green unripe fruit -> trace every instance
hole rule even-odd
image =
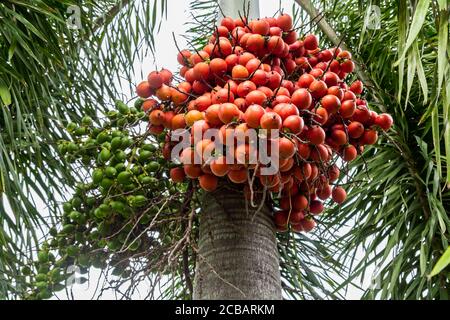
[[[111,152],[107,149],[105,148],[104,147],[100,153],[99,157],[100,161],[104,163],[108,161],[111,157]]]
[[[98,239],[100,236],[99,232],[96,230],[95,230],[91,232],[88,236],[89,239],[94,240]]]
[[[118,149],[122,146],[122,138],[120,137],[114,137],[111,141],[111,150],[114,151]]]
[[[129,184],[128,184],[124,186],[123,185],[123,190],[127,192],[130,192],[135,190],[138,186],[136,184],[132,183],[131,183]]]
[[[80,250],[79,247],[75,246],[70,246],[68,247],[67,248],[67,253],[70,257],[74,257],[78,255]]]
[[[46,281],[42,281],[40,282],[36,282],[35,285],[38,290],[42,291],[48,288],[48,283]]]
[[[86,202],[87,205],[90,206],[90,207],[95,205],[96,201],[95,197],[87,197]]]
[[[63,230],[62,228],[63,233],[68,234],[72,233],[75,229],[75,226],[71,224],[67,224],[63,226]]]
[[[118,112],[114,110],[111,110],[107,112],[107,117],[111,120],[113,120],[117,118]]]
[[[37,298],[41,300],[51,299],[50,298],[52,297],[52,293],[46,288],[41,291],[41,292],[37,294]]]
[[[131,108],[130,106],[130,112],[131,114],[135,114],[138,113],[138,109],[136,107],[132,106]]]
[[[146,200],[145,196],[139,195],[135,195],[137,196],[129,196],[128,195],[127,200],[131,207],[136,208],[141,207],[146,204],[147,198]]]
[[[70,142],[67,146],[67,151],[70,153],[76,153],[79,149],[78,145],[72,142]]]
[[[108,141],[101,144],[101,146],[102,148],[110,150],[111,148],[111,143]]]
[[[143,104],[145,100],[141,98],[139,98],[135,101],[134,106],[137,109],[141,109]]]
[[[152,152],[153,152],[157,151],[157,147],[153,144],[146,144],[142,146],[142,149],[145,150]]]
[[[89,267],[90,261],[89,256],[86,254],[81,254],[79,255],[77,260],[79,265],[85,267]]]
[[[111,132],[111,134],[113,138],[117,137],[121,137],[123,134],[124,133],[120,130],[115,130]]]
[[[127,125],[128,123],[128,119],[124,118],[120,119],[117,122],[117,126],[119,127],[123,127]]]
[[[144,185],[149,184],[152,182],[152,178],[148,176],[145,174],[141,174],[138,178],[140,183]]]
[[[52,288],[53,291],[56,292],[64,290],[67,287],[63,284],[57,283],[53,285]]]
[[[63,205],[63,210],[65,213],[69,213],[72,211],[72,207],[73,208],[71,203],[69,202],[65,202]]]
[[[102,181],[103,177],[103,170],[101,169],[95,169],[93,172],[92,179],[95,184],[99,184]]]
[[[78,126],[77,125],[77,124],[72,122],[68,124],[66,128],[69,132],[72,132],[76,130]]]
[[[107,132],[103,131],[98,134],[96,138],[97,142],[97,143],[101,144],[103,143],[111,140],[111,137]]]
[[[36,275],[35,280],[38,282],[46,282],[47,280],[47,274],[40,273]]]
[[[133,143],[132,139],[131,139],[128,137],[125,137],[121,138],[121,146],[122,148],[126,148],[130,147]]]
[[[115,104],[117,108],[121,114],[127,114],[129,112],[129,108],[128,107],[124,102],[117,100],[116,99]]]
[[[54,282],[57,282],[61,280],[60,268],[54,268],[48,273],[48,277]]]
[[[119,201],[112,201],[110,204],[112,209],[116,212],[121,213],[125,211],[126,210],[126,206],[123,202]]]
[[[80,212],[76,211],[72,211],[69,216],[72,221],[78,222],[81,217],[82,214]]]
[[[91,117],[87,116],[84,116],[81,121],[83,125],[89,126],[92,125],[93,121]]]
[[[121,212],[120,211],[120,215],[125,219],[129,219],[132,215],[133,212],[131,208],[127,207]]]
[[[38,273],[47,273],[49,270],[49,264],[47,263],[40,265],[38,269]]]
[[[158,162],[154,161],[151,162],[146,166],[147,170],[151,172],[155,172],[159,170],[160,168],[160,164]]]
[[[98,241],[98,246],[99,248],[103,248],[106,247],[107,243],[105,239],[100,239],[102,240]],[[104,233],[103,231],[103,235],[106,235],[107,234],[106,230]]]
[[[117,171],[119,173],[127,169],[126,168],[126,167],[124,163],[117,163],[119,164],[115,165],[115,168]]]
[[[138,119],[142,119],[146,118],[146,113],[143,111],[139,111],[137,114]]]
[[[67,240],[66,238],[62,238],[58,240],[58,247],[63,247],[67,244]]]
[[[94,138],[96,138],[102,131],[102,129],[100,128],[93,128],[91,133],[91,137]]]
[[[98,226],[97,228],[99,233],[103,236],[104,236],[110,232],[111,230],[111,226],[108,224],[104,222],[101,222]]]
[[[30,275],[31,273],[31,268],[27,266],[24,266],[21,271],[22,271],[22,274],[26,276]]]
[[[52,239],[50,242],[50,246],[53,248],[57,248],[58,246],[58,240],[56,239]],[[58,234],[53,235],[56,237],[57,235]]]
[[[108,167],[105,169],[105,173],[107,177],[111,178],[115,178],[117,174],[117,170],[113,167]]]
[[[116,240],[108,241],[107,244],[108,248],[112,251],[117,251],[121,246],[120,242],[115,239]]]
[[[113,187],[114,181],[111,179],[107,178],[103,178],[100,184],[101,187],[105,190],[109,190],[112,185]]]
[[[126,153],[122,150],[120,150],[116,152],[114,156],[117,161],[120,162],[124,162],[127,158]]]
[[[38,254],[38,261],[41,263],[45,263],[49,261],[49,257],[48,252],[44,251],[40,251]]]
[[[67,152],[67,145],[62,143],[60,144],[58,144],[58,151],[63,155],[65,155]]]
[[[111,208],[106,204],[101,204],[98,208],[98,214],[101,215],[96,217],[102,218],[106,218],[110,216],[111,212]]]
[[[87,128],[85,127],[79,127],[74,131],[74,135],[77,136],[81,136],[86,134],[87,132]]]
[[[135,175],[139,175],[142,171],[142,168],[140,166],[136,165],[131,168],[131,172]]]
[[[139,156],[139,161],[144,162],[149,159],[151,158],[152,154],[152,152],[150,151],[145,150],[141,150]]]
[[[122,185],[126,185],[130,183],[131,181],[132,173],[128,171],[122,171],[124,172],[120,172],[117,177],[118,182],[122,184]]]
[[[76,208],[80,208],[82,204],[82,199],[79,197],[74,197],[71,202],[73,207]]]

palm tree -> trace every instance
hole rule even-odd
[[[342,183],[349,183],[349,198],[345,205],[331,208],[321,220],[319,230],[311,236],[278,234],[278,253],[274,250],[273,231],[266,221],[264,207],[255,221],[243,221],[236,232],[246,239],[242,228],[266,228],[268,237],[261,241],[268,247],[270,272],[277,280],[275,261],[279,255],[282,293],[289,298],[340,298],[371,266],[376,268],[375,286],[364,291],[364,298],[431,299],[449,297],[448,269],[430,278],[431,270],[448,245],[449,212],[450,154],[450,102],[448,32],[449,9],[443,1],[378,1],[374,11],[382,29],[371,27],[369,14],[362,20],[361,15],[372,3],[363,6],[360,1],[296,1],[292,11],[299,24],[308,23],[321,34],[323,43],[347,46],[358,62],[358,75],[366,83],[368,99],[375,109],[391,112],[395,120],[394,131],[385,137],[378,149],[369,149],[349,168]],[[130,65],[142,40],[152,49],[154,33],[144,32],[149,24],[154,32],[157,24],[157,1],[146,5],[143,14],[139,2],[119,1],[97,1],[86,6],[96,19],[81,20],[89,27],[74,34],[65,23],[66,6],[56,5],[51,1],[38,1],[32,5],[19,1],[10,1],[0,9],[7,24],[2,24],[2,56],[9,62],[1,63],[0,94],[2,106],[2,133],[0,143],[3,156],[0,160],[2,195],[10,203],[14,218],[2,206],[0,218],[4,227],[0,234],[0,244],[5,254],[0,257],[0,292],[6,296],[22,289],[19,269],[33,245],[40,243],[37,230],[40,225],[45,232],[47,220],[37,210],[29,194],[49,202],[56,209],[57,191],[73,181],[81,181],[69,167],[60,163],[54,143],[61,139],[69,139],[61,125],[71,121],[79,122],[83,115],[97,116],[96,110],[106,111],[108,103],[119,94],[104,75],[119,74]],[[193,204],[192,210],[203,209],[202,219],[207,221],[212,211],[219,211],[216,219],[191,226],[194,236],[199,232],[198,248],[184,246],[176,264],[164,269],[164,278],[157,270],[152,277],[145,271],[135,273],[130,288],[143,279],[155,280],[152,285],[166,283],[161,298],[213,297],[220,286],[213,278],[221,277],[230,284],[232,297],[240,297],[235,285],[244,281],[242,276],[234,277],[226,272],[212,275],[210,263],[220,269],[223,251],[216,258],[204,259],[210,245],[205,234],[226,231],[224,212],[205,201],[194,197],[176,202]],[[194,18],[190,23],[187,37],[194,46],[200,46],[203,35],[209,32],[208,24],[219,19],[216,0],[200,0],[190,3]],[[245,212],[234,192],[229,192],[222,201],[226,206],[233,205],[228,211]],[[274,282],[255,297],[267,297],[266,292],[272,290],[270,297],[279,297],[278,281]],[[190,219],[183,219],[174,239],[182,239]],[[93,52],[100,57],[91,64],[87,58]],[[101,8],[111,8],[106,16],[101,16]],[[105,47],[119,47],[119,51],[101,50]],[[137,17],[137,24],[122,22]],[[123,294],[126,298],[133,293],[130,289]],[[166,1],[160,1],[163,13]],[[191,278],[196,277],[194,290]],[[78,39],[87,40],[80,45]]]

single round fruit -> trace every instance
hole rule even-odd
[[[214,191],[217,187],[218,183],[218,179],[216,176],[209,174],[203,174],[197,179],[199,179],[199,183],[202,189],[203,189],[206,191],[210,192]]]
[[[215,175],[219,177],[221,177],[226,176],[229,171],[229,167],[227,163],[226,165],[226,157],[222,156],[219,157],[211,161],[210,166],[211,172]]]
[[[294,143],[290,140],[284,137],[283,137],[279,139],[278,143],[279,151],[279,155],[280,159],[287,159],[293,157],[296,151]]]
[[[307,138],[310,143],[314,145],[317,145],[322,144],[325,142],[325,138],[326,136],[324,130],[319,126],[312,126],[314,127],[310,127],[307,132]]]
[[[240,110],[239,109],[235,104],[231,103],[224,103],[220,105],[218,115],[219,119],[225,124],[231,123],[231,122],[236,120],[239,119],[240,114]]]
[[[246,122],[249,127],[253,128],[257,128],[261,125],[260,124],[261,117],[265,114],[265,110],[259,105],[254,104],[250,106],[249,106],[245,112],[244,117]]]
[[[230,180],[234,183],[239,184],[246,182],[248,178],[248,173],[247,169],[243,168],[245,169],[234,170],[230,170],[227,175]]]
[[[379,114],[375,119],[375,125],[379,126],[382,130],[386,131],[390,129],[391,128],[393,124],[393,120],[391,116],[389,114],[383,113],[381,114]]]
[[[261,117],[260,121],[260,125],[262,129],[268,129],[266,130],[277,129],[281,129],[282,124],[282,120],[280,116],[277,113],[273,112],[267,112]]]
[[[328,95],[330,94],[326,95],[321,99],[321,105],[326,109],[329,114],[336,113],[339,109],[341,107],[341,103],[339,99],[334,95]]]
[[[312,103],[312,97],[310,93],[305,89],[304,88],[300,88],[293,93],[291,97],[291,102],[294,104],[301,110],[309,109],[311,107]]]
[[[346,199],[347,195],[345,190],[342,187],[338,186],[339,187],[335,187],[332,192],[332,200],[339,204],[343,203]]]
[[[154,93],[148,81],[143,81],[137,85],[136,90],[137,95],[142,98],[147,98],[151,96]]]
[[[192,126],[196,121],[203,120],[204,118],[204,114],[201,112],[197,110],[190,110],[185,116],[185,121],[188,126]]]
[[[153,89],[157,89],[161,87],[164,82],[164,80],[160,72],[156,71],[152,71],[148,76],[147,80],[149,84],[149,86]]]
[[[303,195],[298,195],[294,197],[292,201],[292,205],[295,210],[305,210],[308,206],[308,199]]]

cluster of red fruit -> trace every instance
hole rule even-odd
[[[275,212],[274,219],[279,231],[286,231],[291,224],[291,230],[308,232],[316,226],[313,215],[319,215],[324,209],[323,201],[330,197],[340,205],[346,198],[346,191],[340,186],[331,187],[340,175],[339,163],[353,161],[363,150],[365,145],[372,145],[377,141],[379,129],[388,130],[393,122],[390,115],[377,113],[368,109],[366,100],[362,99],[363,85],[359,80],[349,83],[347,75],[353,72],[355,66],[350,53],[339,48],[319,49],[317,36],[310,34],[300,38],[293,28],[292,18],[285,13],[278,17],[253,20],[224,18],[202,50],[180,50],[177,58],[181,66],[180,75],[186,80],[176,85],[172,85],[172,74],[169,70],[153,71],[148,75],[148,79],[137,86],[137,94],[144,99],[143,109],[149,113],[150,131],[156,134],[168,129],[164,153],[168,158],[174,145],[169,141],[172,130],[186,128],[192,131],[198,129],[204,132],[210,128],[220,129],[221,140],[226,141],[227,135],[250,129],[280,129],[277,143],[279,150],[279,170],[276,175],[262,176],[257,165],[239,162],[227,164],[224,157],[219,155],[199,165],[182,159],[191,159],[195,152],[202,153],[212,141],[205,139],[182,151],[181,158],[184,166],[171,169],[170,175],[173,181],[181,183],[186,177],[198,180],[203,190],[212,191],[217,187],[219,177],[227,177],[231,182],[245,184],[246,195],[251,195],[250,177],[256,176],[256,188],[266,187],[270,191],[280,211]],[[250,150],[244,145],[233,151],[237,159]],[[337,161],[338,154],[343,160]]]

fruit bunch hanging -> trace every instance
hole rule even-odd
[[[172,138],[174,130],[185,130],[191,134],[191,144],[180,152],[181,166],[170,169],[171,180],[177,183],[190,179],[198,180],[199,187],[210,192],[216,189],[220,180],[227,180],[235,184],[241,184],[248,199],[256,192],[269,192],[277,209],[274,218],[278,231],[291,229],[296,232],[307,232],[315,228],[314,216],[322,213],[325,201],[329,198],[339,204],[346,200],[346,192],[342,186],[336,185],[344,164],[353,160],[362,153],[366,146],[375,144],[378,138],[378,130],[388,130],[393,124],[392,116],[371,111],[362,96],[364,92],[363,83],[354,77],[355,64],[350,53],[340,48],[321,48],[315,34],[300,34],[294,29],[291,16],[283,14],[275,18],[263,18],[249,21],[245,18],[233,19],[227,16],[214,28],[207,44],[202,49],[179,50],[177,59],[181,67],[179,73],[183,80],[176,84],[172,72],[166,69],[150,72],[147,79],[137,85],[136,92],[143,99],[142,108],[149,116],[150,132],[156,134],[166,133],[166,141],[163,148],[164,157],[169,160],[176,145]],[[265,130],[279,130],[279,136],[266,135],[267,140],[276,140],[278,171],[274,174],[262,175],[262,163],[249,163],[252,151],[248,142],[238,145],[227,143],[227,138],[253,130],[260,131]],[[218,141],[206,137],[207,131],[218,128]],[[205,157],[205,152],[220,143],[220,151]],[[199,141],[194,138],[194,131],[200,131],[205,137]],[[191,163],[195,154],[200,155],[201,163]],[[235,157],[231,164],[225,157],[230,154]]]

